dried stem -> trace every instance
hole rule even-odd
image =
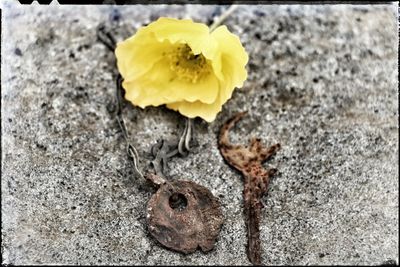
[[[217,28],[221,23],[237,9],[238,5],[231,5],[220,17],[216,19],[210,27],[210,32],[211,32]]]

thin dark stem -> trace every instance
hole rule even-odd
[[[124,120],[122,114],[122,104],[123,100],[122,95],[122,89],[123,91],[122,84],[123,80],[120,74],[117,78],[116,81],[116,95],[117,109],[116,113],[117,119],[118,122],[123,135],[127,144],[127,152],[133,163],[134,170],[136,175],[137,175],[141,178],[144,178],[143,174],[140,171],[138,167],[139,163],[139,156],[136,148],[130,142],[130,137]]]
[[[184,131],[179,140],[178,146],[178,150],[179,154],[183,156],[187,156],[188,152],[190,152],[190,143],[192,131],[192,119],[188,118],[186,120],[185,127]],[[184,151],[186,150],[187,152]]]
[[[112,36],[110,32],[106,31],[106,29],[104,25],[99,25],[96,32],[98,40],[104,44],[110,51],[114,52],[116,47],[116,41],[114,37]]]

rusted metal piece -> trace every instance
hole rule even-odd
[[[261,210],[263,207],[261,200],[263,194],[267,192],[270,178],[276,171],[276,169],[266,169],[262,167],[262,163],[266,161],[280,149],[280,144],[276,144],[269,147],[264,147],[261,143],[261,139],[257,138],[252,138],[248,146],[238,145],[231,144],[229,140],[229,130],[248,112],[242,112],[236,114],[223,125],[220,132],[218,143],[220,152],[227,162],[243,174],[244,178],[244,210],[246,221],[248,242],[247,249],[247,255],[252,264],[257,265],[261,265],[260,231],[259,229],[261,214]]]
[[[148,203],[147,210],[147,218],[148,228],[151,235],[167,248],[187,254],[195,251],[198,247],[204,252],[210,251],[213,247],[223,222],[222,212],[218,200],[207,188],[190,181],[180,181],[158,183],[160,186],[158,190],[152,197]],[[160,181],[163,179],[155,179],[154,174],[151,180]]]

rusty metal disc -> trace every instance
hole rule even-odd
[[[147,210],[147,219],[149,231],[153,237],[166,247],[186,254],[193,252],[199,247],[204,252],[211,250],[213,247],[223,222],[223,218],[219,202],[207,188],[190,181],[175,181],[168,183],[162,184],[158,190],[152,197],[148,203]]]

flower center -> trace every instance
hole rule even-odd
[[[170,65],[171,70],[176,74],[179,79],[188,81],[194,83],[200,80],[211,72],[211,68],[210,64],[207,60],[202,54],[194,55],[190,47],[186,44],[179,44],[172,49],[168,54]]]

